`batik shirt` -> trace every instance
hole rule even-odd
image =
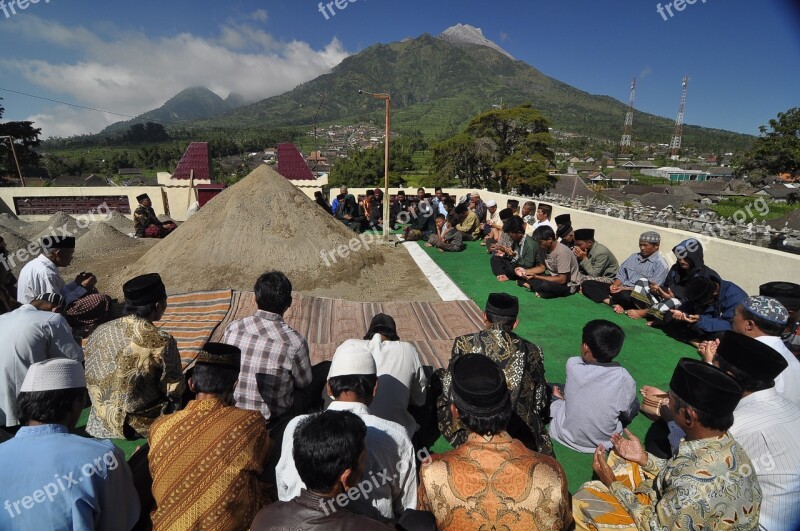
[[[657,476],[653,479],[644,481],[633,491],[618,482],[612,483],[610,490],[635,521],[639,529],[671,531],[677,529],[714,529],[747,530],[758,529],[759,512],[762,494],[752,463],[743,449],[727,432],[724,436],[681,442],[676,456],[669,460],[659,459],[650,454],[644,470]]]
[[[419,509],[434,513],[438,530],[489,529],[552,530],[568,529],[571,519],[570,504],[566,478],[562,466],[552,458],[529,450],[520,442],[511,438],[508,433],[502,432],[488,439],[471,432],[465,443],[452,451],[432,456],[432,461],[421,468],[418,495]]]
[[[477,333],[461,336],[455,339],[448,369],[442,375],[443,391],[437,402],[437,406],[440,432],[455,446],[461,445],[467,439],[467,430],[458,419],[453,419],[450,409],[452,365],[459,356],[472,353],[485,355],[497,363],[504,372],[511,395],[513,413],[507,432],[531,449],[552,456],[553,452],[551,440],[544,423],[548,400],[548,394],[544,372],[542,348],[496,326],[493,327]]]
[[[266,503],[266,488],[258,479],[269,450],[269,440],[264,419],[258,412],[227,406],[217,398],[190,401],[184,410],[162,417],[154,422],[150,429],[149,467],[153,478],[152,490],[157,507],[151,515],[155,530],[212,529],[218,531],[235,531],[247,529],[257,513]]]
[[[85,348],[87,386],[92,402],[92,406],[86,429],[89,434],[98,438],[128,438],[147,437],[150,424],[160,416],[177,409],[185,388],[185,382],[178,350],[174,338],[145,319],[131,315],[109,322],[97,328],[88,339]]]

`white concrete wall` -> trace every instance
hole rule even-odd
[[[638,251],[638,238],[641,233],[652,230],[658,232],[663,239],[659,250],[671,265],[676,261],[671,249],[686,238],[696,238],[703,244],[706,265],[717,271],[725,279],[734,282],[751,295],[756,295],[760,285],[772,281],[782,280],[800,283],[800,256],[774,250],[717,238],[687,231],[666,228],[563,207],[553,203],[553,217],[562,214],[570,214],[573,228],[594,228],[596,240],[605,245],[614,253],[620,263],[633,253]],[[505,208],[507,199],[518,199],[521,208],[524,203],[531,199],[490,192],[480,190],[482,201],[494,199],[500,208]],[[460,197],[473,190],[444,188],[444,192]],[[366,192],[366,188],[350,188],[348,192],[357,196]],[[405,188],[406,194],[416,195],[416,188]],[[331,201],[338,193],[338,189],[330,190]],[[390,187],[390,194],[395,194],[399,189]],[[433,188],[426,188],[426,192],[433,193]]]

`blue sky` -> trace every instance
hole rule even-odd
[[[319,11],[316,0],[188,0],[153,1],[42,0],[8,17],[0,10],[0,87],[134,116],[156,107],[183,88],[203,84],[224,97],[233,90],[254,99],[276,95],[328,71],[343,58],[378,42],[390,42],[426,33],[437,34],[455,23],[471,24],[516,57],[551,76],[590,93],[609,95],[627,103],[631,77],[638,77],[637,109],[672,118],[676,117],[683,74],[690,76],[685,122],[753,134],[779,112],[800,105],[800,10],[792,0],[697,0],[678,12],[669,1],[673,16],[657,12],[658,2],[647,0],[550,0],[496,0],[491,2],[444,0],[352,0],[327,19]],[[8,120],[34,119],[47,137],[97,131],[120,117],[53,104],[0,90]]]

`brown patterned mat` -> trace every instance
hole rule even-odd
[[[400,340],[412,342],[419,353],[422,363],[436,368],[444,366],[448,363],[453,342],[456,337],[483,329],[482,312],[473,301],[367,303],[308,296],[294,293],[292,306],[285,315],[286,322],[308,340],[312,363],[330,359],[337,346],[346,339],[363,337],[373,316],[378,313],[390,314],[396,321]],[[230,310],[211,336],[210,341],[220,341],[229,323],[250,315],[257,309],[253,293],[235,291],[232,297]]]

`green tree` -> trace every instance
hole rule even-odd
[[[17,121],[0,123],[0,137],[11,136],[14,142],[14,151],[21,167],[33,167],[38,166],[39,156],[34,150],[40,143],[41,128],[33,128],[33,121]],[[12,151],[9,144],[8,139],[0,139],[0,175],[17,176],[17,170]],[[0,104],[0,120],[5,112],[2,104]]]
[[[755,142],[749,151],[734,162],[736,176],[748,175],[753,183],[769,176],[784,173],[790,173],[794,180],[800,178],[800,108],[796,107],[783,113],[779,113],[776,119],[770,119],[769,124],[770,130],[765,126],[760,127],[761,136]]]
[[[517,107],[487,111],[473,118],[463,132],[437,144],[434,148],[434,169],[444,177],[458,177],[468,187],[480,186],[490,190],[506,192],[514,188],[520,193],[529,194],[544,192],[554,184],[547,172],[548,165],[555,157],[550,147],[553,141],[549,131],[549,122],[528,104]]]

